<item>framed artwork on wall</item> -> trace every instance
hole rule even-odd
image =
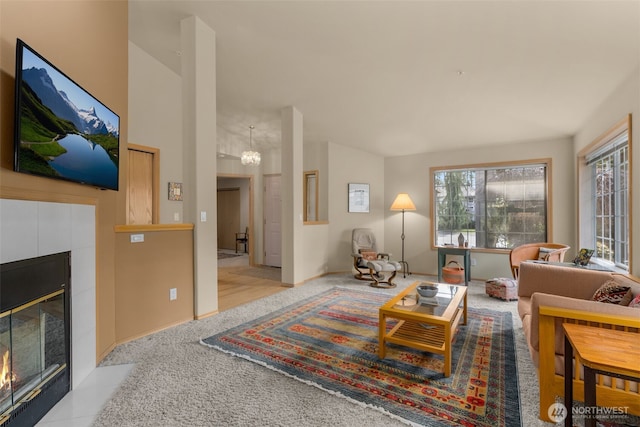
[[[363,213],[369,213],[369,184],[359,183],[348,183],[348,212]]]
[[[168,187],[168,199],[172,201],[181,201],[183,200],[182,195],[182,183],[173,182],[169,182]]]

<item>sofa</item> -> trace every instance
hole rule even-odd
[[[564,395],[564,336],[561,324],[565,322],[575,322],[586,323],[598,327],[611,327],[638,333],[640,338],[640,308],[601,302],[591,300],[595,293],[606,283],[610,281],[630,288],[632,295],[626,299],[632,299],[640,295],[640,280],[631,276],[577,267],[570,265],[559,265],[531,262],[523,262],[520,266],[518,289],[518,312],[522,321],[524,333],[532,360],[538,370],[540,385],[540,418],[549,422],[548,408]],[[637,383],[603,376],[597,387],[597,404],[601,406],[628,406],[630,413],[640,415],[640,389]],[[584,401],[584,386],[580,372],[580,367],[576,367],[578,375],[574,375],[574,399]]]

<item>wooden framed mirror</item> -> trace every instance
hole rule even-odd
[[[303,172],[303,198],[304,202],[303,217],[303,222],[313,222],[318,221],[318,170],[312,170]]]

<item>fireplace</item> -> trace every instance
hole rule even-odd
[[[11,262],[0,265],[0,426],[32,426],[48,412],[70,389],[70,251],[31,259]]]

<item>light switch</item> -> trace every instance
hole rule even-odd
[[[180,220],[180,217],[179,212],[175,212],[174,215],[174,221],[176,221],[176,222]]]
[[[201,222],[206,222],[207,220],[207,215],[206,211],[201,211]]]

